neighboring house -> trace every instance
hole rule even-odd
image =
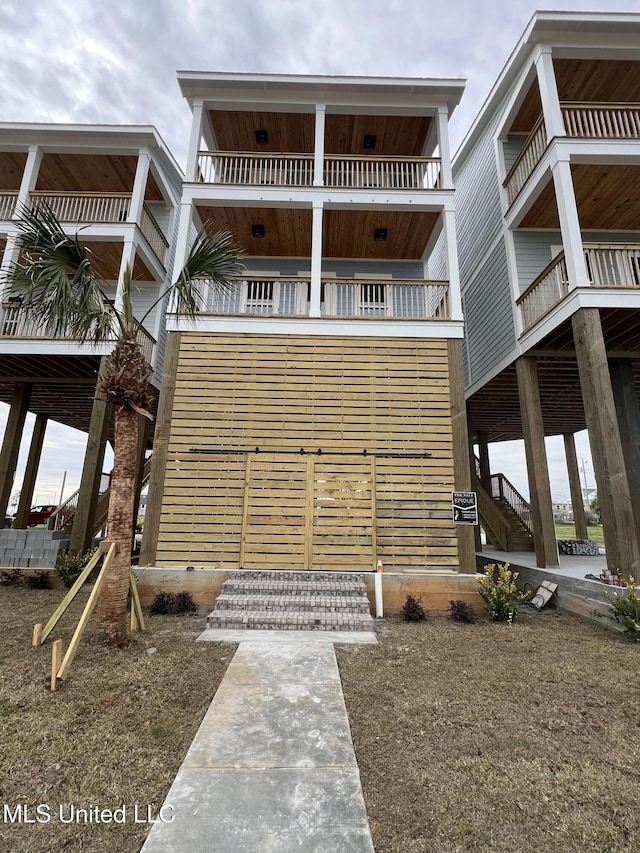
[[[170,315],[165,375],[140,563],[167,568],[266,568],[372,570],[378,559],[394,570],[475,571],[473,529],[452,524],[452,490],[469,488],[468,449],[462,382],[461,342],[463,331],[456,254],[453,195],[447,123],[463,92],[463,80],[321,77],[179,72],[179,83],[193,115],[175,261],[181,265],[196,227],[206,222],[212,230],[229,229],[245,251],[246,273],[222,294],[205,286],[196,322]],[[426,273],[434,245],[444,246],[438,268]]]
[[[24,205],[48,204],[70,234],[76,234],[89,249],[98,272],[107,282],[107,295],[117,301],[119,297],[117,284],[128,262],[138,285],[133,298],[135,315],[141,319],[162,292],[172,260],[170,250],[182,176],[160,136],[152,127],[77,126],[24,124],[0,124],[0,257],[5,271],[19,254],[14,221]],[[63,507],[58,520],[70,530],[72,548],[85,551],[106,510],[107,500],[98,501],[105,444],[109,437],[110,411],[101,401],[94,401],[95,385],[102,357],[110,351],[110,345],[81,345],[68,338],[49,339],[35,321],[18,316],[15,302],[3,294],[0,321],[0,400],[12,405],[0,455],[0,513],[5,512],[13,483],[25,416],[30,411],[37,417],[15,523],[16,527],[27,527],[47,421],[52,420],[90,433],[80,489]],[[163,304],[159,304],[149,313],[140,329],[140,339],[153,370],[152,385],[158,391],[165,339]],[[145,449],[140,445],[141,468]]]
[[[463,307],[466,322],[465,355],[466,392],[471,430],[480,450],[482,483],[489,483],[487,442],[525,438],[534,537],[538,566],[558,564],[544,435],[564,435],[572,500],[579,538],[587,538],[573,433],[588,427],[609,566],[625,572],[640,570],[640,483],[638,387],[640,362],[640,15],[543,12],[534,15],[453,160],[453,172],[457,195],[457,221]]]

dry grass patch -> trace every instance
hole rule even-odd
[[[526,851],[530,853],[598,853],[636,849],[640,835],[640,695],[638,685],[638,647],[625,642],[617,633],[569,614],[521,616],[513,626],[482,621],[471,626],[432,616],[427,623],[406,624],[393,617],[380,626],[380,647],[336,646],[376,853],[452,853],[456,851]]]
[[[148,617],[148,632],[136,635],[127,650],[107,650],[91,643],[90,636],[83,640],[67,683],[55,693],[49,691],[51,650],[50,639],[39,649],[30,648],[33,623],[47,620],[65,592],[0,588],[0,608],[3,641],[0,652],[0,802],[13,805],[26,804],[33,810],[40,803],[51,807],[51,822],[40,825],[10,825],[0,822],[0,852],[49,853],[54,850],[75,851],[138,851],[150,826],[133,823],[133,806],[139,803],[141,817],[150,804],[154,814],[161,805],[193,737],[236,648],[230,645],[194,642],[204,626],[203,617]],[[59,823],[58,810],[71,804],[81,808],[127,806],[127,824],[77,825]],[[87,596],[84,592],[65,615],[51,639],[63,638],[66,648]]]

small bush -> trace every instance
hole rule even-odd
[[[21,572],[17,569],[13,569],[9,571],[4,570],[0,571],[0,586],[21,586],[23,580]]]
[[[159,592],[155,597],[151,606],[150,613],[153,615],[180,615],[196,612],[196,606],[192,598],[190,593],[184,591],[175,594],[168,592]]]
[[[596,614],[603,615],[623,626],[623,632],[626,637],[633,642],[640,642],[640,601],[634,579],[630,576],[625,585],[627,589],[626,595],[616,592],[610,593],[605,590],[603,594],[609,605],[609,614]]]
[[[24,580],[25,586],[31,589],[51,589],[51,579],[49,571],[37,571],[32,574],[26,574]]]
[[[57,573],[67,588],[71,588],[96,551],[87,551],[84,555],[66,553],[59,556],[56,565],[56,569]]]
[[[518,590],[515,584],[518,573],[512,572],[507,564],[490,564],[485,567],[486,574],[478,578],[479,593],[483,600],[489,616],[495,621],[512,623],[517,615],[519,603],[525,598]]]
[[[407,622],[414,622],[425,621],[427,618],[427,613],[421,604],[421,598],[416,598],[408,593],[405,603],[402,608],[401,613],[403,620]]]
[[[477,617],[476,612],[473,606],[461,600],[451,600],[449,603],[449,608],[450,618],[454,621],[470,624],[475,623]]]

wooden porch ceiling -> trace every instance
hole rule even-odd
[[[27,158],[26,152],[0,152],[0,190],[17,192],[20,188],[21,181]]]
[[[640,63],[628,60],[566,59],[555,58],[553,61],[560,101],[601,102],[617,102],[636,103],[640,102]],[[534,79],[522,105],[511,126],[511,132],[529,133],[542,111],[537,79]]]
[[[32,382],[33,386],[29,411],[35,414],[42,414],[59,423],[87,432],[89,428],[97,375],[100,363],[100,355],[72,356],[17,355],[0,355],[0,401],[10,405],[15,382]],[[152,414],[157,406],[157,394],[156,390]]]
[[[323,256],[332,258],[409,259],[420,259],[429,236],[437,221],[439,214],[428,212],[405,212],[378,210],[373,211],[328,209],[323,216]],[[199,206],[198,211],[203,221],[209,221],[212,230],[226,230],[231,232],[249,256],[311,257],[312,212],[308,209],[223,207],[209,207]],[[251,231],[252,225],[263,225],[265,237],[261,238],[253,237]],[[387,228],[387,240],[374,241],[374,231],[381,228]]]
[[[364,115],[345,115],[328,113],[326,117],[325,136],[325,153],[338,154],[384,156],[420,156],[431,125],[431,117]],[[312,113],[289,113],[210,110],[209,116],[219,149],[225,151],[308,153],[314,152],[315,118]],[[364,150],[363,145],[364,135],[375,135],[376,145],[375,150]],[[267,130],[268,143],[262,146],[256,143],[255,130]]]
[[[80,241],[87,248],[92,265],[99,277],[107,281],[118,281],[124,243],[115,241]],[[152,282],[156,279],[142,259],[136,254],[133,271],[133,280],[143,282]]]
[[[586,426],[581,389],[570,320],[559,327],[532,353],[537,359],[539,384],[545,434],[548,436],[583,430]],[[468,399],[471,426],[474,436],[480,431],[486,431],[490,442],[522,439],[522,426],[515,366],[514,363]],[[640,401],[640,324],[638,312],[608,309],[600,312],[607,351],[611,357],[628,357],[632,359],[637,397]]]
[[[640,230],[640,196],[636,190],[640,183],[640,166],[618,165],[573,164],[571,168],[581,228],[585,230]],[[541,194],[518,225],[522,228],[559,229],[559,220],[553,182],[550,178]]]
[[[44,153],[35,190],[57,192],[130,193],[133,189],[137,160],[134,155],[78,154]],[[152,173],[149,173],[145,195],[146,201],[163,201],[163,197]]]

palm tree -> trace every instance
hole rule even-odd
[[[114,405],[114,458],[107,526],[108,539],[117,544],[117,553],[104,584],[97,607],[96,620],[99,638],[105,645],[124,645],[127,640],[127,607],[132,545],[139,415],[151,419],[149,385],[150,369],[136,339],[141,322],[134,318],[132,303],[132,270],[127,266],[119,290],[121,297],[114,305],[105,295],[104,282],[95,271],[95,259],[78,237],[67,236],[51,208],[40,206],[22,208],[17,224],[21,246],[20,258],[7,273],[11,295],[19,297],[22,313],[37,321],[46,335],[70,337],[81,342],[101,343],[115,341],[99,379],[97,389],[102,398]],[[220,290],[228,290],[230,278],[242,271],[241,250],[226,231],[210,237],[206,225],[199,233],[176,281],[165,290],[150,310],[168,297],[178,313],[193,318],[197,312],[205,283]]]

